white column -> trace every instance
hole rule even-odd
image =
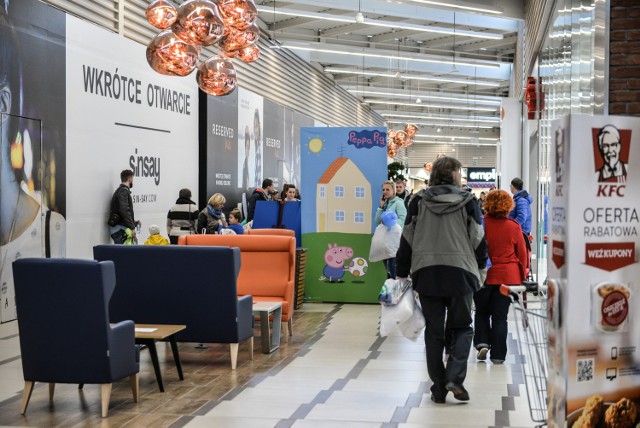
[[[522,128],[521,105],[518,98],[502,98],[502,108],[501,112],[502,118],[501,125],[500,140],[497,146],[497,176],[500,177],[500,188],[509,191],[509,185],[513,177],[522,177]]]

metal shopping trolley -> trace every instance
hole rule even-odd
[[[520,286],[501,286],[501,293],[512,299],[516,325],[517,339],[521,354],[524,356],[523,366],[525,383],[532,421],[541,423],[537,426],[545,426],[547,419],[547,382],[548,366],[547,343],[548,336],[547,325],[547,313],[546,286],[531,282],[526,282]]]

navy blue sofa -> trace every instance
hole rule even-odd
[[[250,355],[253,359],[253,334],[252,295],[238,298],[236,282],[240,269],[240,249],[227,247],[98,245],[94,247],[94,258],[99,261],[110,260],[114,262],[116,270],[116,288],[110,303],[109,313],[111,322],[130,319],[139,324],[160,324],[187,325],[186,329],[176,334],[176,340],[180,342],[213,343],[230,343],[232,369],[236,368],[239,342],[249,339]]]

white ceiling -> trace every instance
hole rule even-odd
[[[288,48],[315,66],[388,120],[391,127],[400,128],[403,123],[414,122],[421,128],[415,143],[437,141],[439,135],[448,140],[458,135],[472,142],[494,144],[499,134],[499,118],[500,98],[509,95],[513,64],[516,53],[518,29],[524,15],[524,0],[474,0],[469,2],[428,0],[295,0],[287,1],[255,0],[259,12],[260,24],[269,35],[275,48]],[[359,11],[364,19],[355,20]]]

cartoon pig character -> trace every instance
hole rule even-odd
[[[335,242],[334,245],[328,244],[328,249],[325,253],[324,258],[326,264],[323,270],[323,277],[319,278],[322,280],[327,279],[331,282],[338,281],[345,275],[345,261],[353,257],[353,249],[350,247],[340,246],[339,248]]]

